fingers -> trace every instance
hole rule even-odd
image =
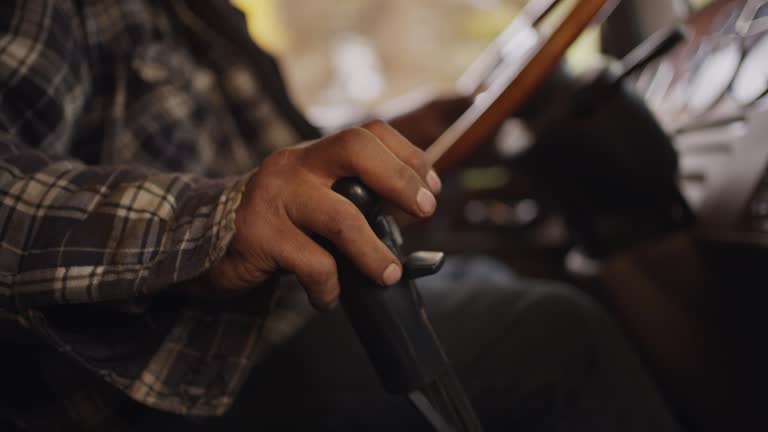
[[[308,148],[304,156],[306,164],[313,167],[313,171],[324,177],[329,186],[339,178],[350,176],[358,177],[373,190],[405,211],[417,217],[427,217],[432,215],[436,207],[436,201],[425,182],[412,167],[406,164],[397,157],[373,134],[362,128],[347,129],[328,140]]]
[[[274,253],[274,258],[280,267],[296,275],[298,280],[304,288],[312,305],[319,309],[329,309],[334,307],[338,301],[340,291],[336,263],[332,255],[295,226],[289,223],[280,229],[280,242],[276,245],[277,249]]]
[[[300,228],[315,233],[331,242],[363,273],[373,280],[384,286],[392,285],[400,279],[402,272],[399,261],[394,255],[375,234],[360,211],[348,200],[328,189],[314,189],[308,188],[288,211],[289,218]]]
[[[399,159],[414,170],[417,174],[424,178],[426,177],[429,168],[421,150],[406,139],[399,132],[383,121],[376,120],[364,124],[361,128],[366,130],[372,134]]]
[[[376,120],[365,124],[361,127],[370,132],[399,159],[414,170],[423,180],[433,194],[437,194],[441,191],[442,187],[441,181],[435,172],[428,164],[423,151],[409,141],[398,131],[388,124],[380,120]]]

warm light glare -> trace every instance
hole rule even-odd
[[[233,4],[241,10],[247,16],[249,32],[253,38],[261,47],[273,53],[281,53],[285,47],[285,36],[278,13],[278,7],[274,0],[231,0]]]

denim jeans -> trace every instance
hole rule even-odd
[[[678,431],[679,426],[642,364],[612,318],[586,295],[570,287],[556,283],[519,278],[503,265],[488,258],[450,258],[442,272],[418,282],[434,326],[487,431],[624,431]],[[277,349],[255,368],[235,406],[225,418],[196,423],[202,430],[211,430],[429,431],[430,427],[404,398],[387,394],[381,390],[375,374],[341,310],[318,314],[291,340]]]

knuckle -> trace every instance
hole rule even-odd
[[[300,149],[282,149],[272,154],[263,161],[256,172],[252,181],[248,188],[252,190],[256,190],[268,197],[288,203],[298,191],[311,187],[312,178],[309,174],[309,169],[303,159],[304,155]]]
[[[382,120],[378,119],[374,119],[367,122],[363,125],[363,128],[372,131],[388,131],[391,127],[387,123]]]
[[[322,253],[316,253],[305,257],[306,261],[297,269],[297,273],[305,280],[314,286],[319,285],[321,286],[330,279],[335,271],[335,263],[329,255]]]
[[[348,154],[358,148],[362,145],[366,145],[369,141],[368,132],[367,132],[360,128],[348,128],[335,135],[334,144],[342,151],[346,154]]]
[[[282,149],[276,151],[271,154],[262,162],[260,170],[265,171],[279,170],[291,165],[295,157],[296,150],[292,149]]]
[[[336,276],[336,264],[332,257],[324,254],[314,257],[312,267],[308,272],[308,276],[311,281],[319,286],[326,286],[334,280]]]

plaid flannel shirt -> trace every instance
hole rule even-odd
[[[144,405],[186,415],[219,415],[227,409],[255,359],[278,335],[280,324],[264,329],[270,311],[271,291],[266,287],[234,305],[208,304],[187,299],[181,292],[196,284],[206,284],[205,271],[224,254],[234,230],[234,217],[247,176],[262,157],[274,149],[313,137],[316,133],[291,106],[273,61],[249,42],[243,18],[225,1],[164,0],[15,0],[0,3],[0,320],[14,321],[29,332],[26,337],[55,348],[84,370],[89,370]],[[4,358],[15,354],[3,349]]]

